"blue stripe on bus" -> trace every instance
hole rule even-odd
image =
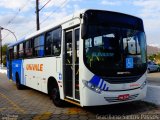
[[[104,81],[102,81],[100,87],[100,88],[104,89],[102,87]]]
[[[107,86],[107,82],[101,78],[95,75],[94,75],[90,81],[88,81],[97,87],[99,87],[101,90],[108,91],[109,87]]]
[[[12,79],[15,83],[16,81],[16,73],[18,73],[20,81],[21,84],[25,85],[24,76],[23,63],[23,61],[21,60],[13,60],[12,63]]]
[[[91,83],[97,86],[98,86],[99,83],[101,78],[97,76],[93,76],[93,77],[90,81]]]

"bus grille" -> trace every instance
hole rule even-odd
[[[126,100],[119,100],[118,97],[104,97],[105,100],[109,102],[119,102],[131,100],[135,99],[139,94],[134,94],[136,95],[130,95],[128,99]]]
[[[135,82],[142,76],[140,75],[141,76],[137,76],[123,77],[103,77],[101,78],[108,82],[112,84],[117,84],[126,83],[130,83]]]

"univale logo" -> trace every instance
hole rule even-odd
[[[43,71],[43,64],[27,64],[26,66],[26,70],[39,71]]]

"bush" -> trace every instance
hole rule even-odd
[[[6,56],[5,56],[2,61],[3,65],[6,66]]]

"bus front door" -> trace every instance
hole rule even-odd
[[[79,100],[80,99],[79,94],[79,28],[75,28],[67,31],[65,31],[65,47],[64,51],[65,53],[64,68],[65,66],[64,71],[64,85],[65,97],[71,99],[75,100]]]

